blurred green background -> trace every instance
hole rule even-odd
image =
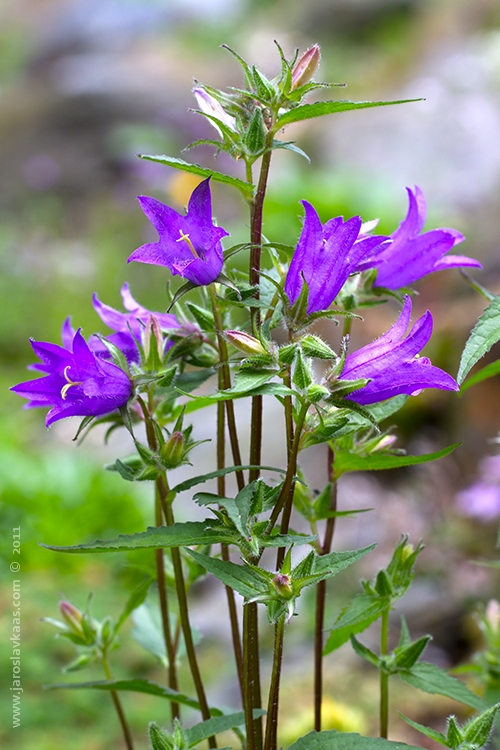
[[[27,338],[59,342],[61,324],[68,315],[87,334],[104,330],[91,307],[91,294],[118,308],[120,286],[127,280],[140,303],[153,310],[165,310],[167,271],[125,264],[129,253],[154,236],[134,197],[148,193],[182,210],[194,185],[185,175],[136,158],[136,153],[166,153],[175,156],[193,139],[213,136],[206,121],[191,112],[193,79],[219,87],[241,84],[240,68],[219,45],[226,42],[272,77],[279,67],[275,38],[289,55],[318,41],[323,53],[319,79],[347,83],[349,89],[333,89],[333,96],[358,100],[424,97],[425,101],[396,108],[347,113],[287,130],[311,156],[311,166],[295,154],[279,153],[275,159],[263,231],[275,240],[294,243],[300,228],[300,198],[311,200],[325,220],[338,214],[380,218],[381,231],[392,232],[406,214],[406,186],[420,185],[429,199],[428,228],[453,225],[469,238],[459,251],[480,258],[485,268],[475,277],[497,294],[500,290],[500,10],[496,0],[180,0],[4,0],[0,5],[0,327],[1,387],[0,460],[2,667],[10,662],[12,528],[21,526],[22,648],[21,728],[11,730],[10,666],[3,668],[0,741],[12,750],[65,748],[93,750],[122,746],[108,696],[81,691],[43,692],[44,683],[101,677],[97,668],[61,678],[60,667],[73,656],[69,644],[53,639],[53,630],[38,618],[56,615],[60,596],[81,607],[93,591],[95,615],[117,614],[142,573],[126,565],[151,562],[147,556],[65,557],[40,548],[38,542],[69,544],[139,530],[152,521],[149,486],[133,486],[102,470],[103,461],[127,451],[126,439],[116,435],[104,451],[97,435],[79,447],[71,442],[78,420],[58,423],[47,434],[40,411],[21,412],[22,402],[6,389],[27,376],[25,368],[33,359]],[[373,478],[353,475],[340,490],[343,507],[376,507],[367,529],[362,520],[339,523],[339,547],[380,542],[362,572],[370,577],[404,530],[427,542],[414,599],[406,605],[417,630],[432,629],[436,661],[454,665],[474,649],[477,635],[469,615],[475,599],[495,597],[496,575],[469,562],[473,558],[494,556],[497,515],[472,515],[455,504],[456,492],[477,479],[480,459],[495,450],[487,443],[500,428],[498,382],[494,379],[458,398],[434,391],[412,400],[398,420],[404,447],[422,453],[462,439],[463,447],[439,465]],[[461,348],[484,303],[453,270],[419,282],[414,315],[429,307],[434,314],[436,334],[428,350],[435,363],[456,374]],[[371,674],[365,674],[355,657],[329,659],[329,725],[357,731],[373,731],[376,707]],[[193,617],[205,635],[200,651],[212,701],[233,706],[234,678],[227,640],[220,637],[222,593],[214,583],[197,586]],[[311,728],[304,696],[311,696],[311,614],[307,599],[289,635],[290,659],[285,671],[284,736]],[[125,648],[114,657],[116,675],[164,680],[162,667],[130,638],[130,629],[124,629]],[[245,241],[247,217],[239,195],[214,185],[214,211],[235,242]],[[158,698],[124,696],[139,748],[146,748],[145,731],[149,719],[168,722],[168,707]],[[395,307],[383,307],[353,333],[359,345],[376,336],[394,320]],[[325,477],[324,455],[314,451],[303,458],[314,487]],[[423,699],[419,722],[445,715],[449,705]],[[341,680],[343,693],[360,699],[360,709],[349,711],[335,693],[335,680]],[[207,166],[215,164],[211,148],[200,148],[185,157]],[[354,573],[341,581],[340,600],[357,586]],[[220,156],[215,167],[241,176],[241,169]],[[394,738],[415,740],[404,725],[396,725]],[[338,344],[337,331],[320,331]],[[340,605],[332,596],[330,620]],[[414,698],[401,694],[397,708]],[[186,674],[182,688],[193,693]],[[266,649],[272,640],[264,625]],[[277,439],[268,425],[270,445]],[[187,518],[189,504],[178,512]]]

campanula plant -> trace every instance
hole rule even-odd
[[[120,615],[99,621],[64,601],[60,606],[63,622],[48,619],[78,650],[70,670],[82,669],[90,662],[100,662],[106,679],[77,685],[109,692],[129,750],[140,745],[144,730],[130,727],[120,696],[121,690],[151,695],[150,746],[155,750],[218,746],[217,734],[234,729],[234,746],[254,750],[277,750],[281,747],[279,717],[282,665],[287,652],[284,636],[294,623],[297,601],[305,588],[314,588],[313,726],[310,733],[290,744],[290,750],[398,750],[402,745],[389,740],[389,679],[395,676],[426,693],[444,695],[481,713],[446,737],[407,718],[412,726],[452,748],[481,748],[488,742],[497,710],[444,669],[422,659],[429,636],[413,639],[403,619],[398,645],[390,652],[389,612],[410,587],[423,545],[403,534],[389,563],[328,624],[325,619],[326,582],[371,552],[377,540],[358,550],[336,550],[335,519],[339,513],[338,482],[346,471],[413,466],[445,456],[457,446],[413,457],[394,445],[398,436],[379,426],[425,388],[457,392],[457,381],[421,354],[431,337],[433,321],[429,310],[412,323],[411,284],[433,271],[480,264],[471,258],[447,254],[464,237],[452,228],[423,231],[426,204],[421,189],[409,190],[409,214],[391,235],[374,235],[360,217],[333,217],[323,224],[313,206],[304,198],[304,223],[295,248],[287,248],[278,237],[263,237],[263,214],[272,158],[275,149],[304,153],[283,134],[288,125],[324,115],[403,102],[310,101],[311,92],[333,86],[314,80],[321,57],[318,44],[289,58],[277,44],[280,66],[272,79],[227,47],[241,67],[241,84],[224,91],[197,82],[193,92],[200,114],[218,135],[190,145],[209,144],[235,159],[238,177],[164,155],[143,157],[200,177],[183,215],[154,197],[139,197],[140,206],[160,237],[134,250],[123,248],[123,259],[152,265],[151,273],[182,277],[184,284],[165,300],[164,312],[152,312],[134,300],[126,283],[121,290],[124,313],[93,297],[94,310],[112,333],[85,337],[66,320],[62,332],[63,346],[32,341],[38,376],[11,389],[28,400],[28,407],[48,408],[47,426],[66,417],[83,416],[78,435],[105,421],[128,431],[135,452],[106,466],[127,481],[150,482],[154,525],[130,535],[65,547],[43,544],[65,554],[151,550],[154,566],[127,600]],[[323,730],[323,655],[350,641],[355,653],[380,672],[380,738]],[[208,695],[190,617],[191,584],[208,574],[225,586],[237,689],[231,710],[214,705]],[[118,631],[133,612],[152,605],[151,584],[157,587],[166,670],[161,685],[135,675],[116,681],[110,670],[109,653],[118,643]],[[218,225],[210,187],[216,182],[241,192],[248,205],[249,242],[231,247],[226,230]],[[401,309],[392,327],[362,348],[351,350],[351,325],[363,326],[359,311],[370,316],[370,305],[396,300]],[[287,459],[284,466],[272,467],[262,457],[263,399],[277,399],[283,416],[273,435]],[[212,471],[202,475],[196,470],[198,450],[197,423],[190,416],[213,405],[216,421]],[[318,494],[308,486],[300,466],[301,451],[312,446],[324,451],[329,480]],[[244,399],[248,405],[250,447],[244,456],[233,400]],[[272,665],[261,672],[260,639],[264,626],[274,630]],[[356,637],[379,620],[380,646],[376,653]],[[179,661],[185,657],[191,678],[189,694],[180,689]],[[173,473],[179,466],[192,463],[192,476],[179,484]],[[201,721],[190,727],[186,721],[185,707],[199,711]],[[245,274],[232,261],[236,253],[247,254]],[[177,495],[182,495],[184,522],[175,521]],[[321,338],[312,325],[321,318],[329,340]],[[233,474],[237,490],[231,492],[225,482]],[[263,269],[263,249],[273,265]],[[259,608],[267,613],[267,625],[259,620]],[[215,478],[217,491],[204,485]]]

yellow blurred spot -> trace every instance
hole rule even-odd
[[[322,730],[335,730],[343,732],[354,732],[362,734],[366,733],[367,727],[364,715],[359,709],[329,698],[324,698],[322,705]],[[314,717],[313,706],[297,713],[291,718],[282,722],[280,730],[280,743],[286,746],[294,742],[297,738],[306,734],[314,728]]]
[[[190,173],[178,171],[167,187],[167,191],[173,203],[174,203],[181,207],[187,206],[191,194],[196,187],[202,182],[204,178]]]

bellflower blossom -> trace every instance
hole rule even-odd
[[[375,286],[396,290],[408,286],[429,273],[455,267],[482,267],[478,260],[459,255],[446,255],[450,249],[465,239],[461,233],[451,228],[441,228],[420,234],[424,226],[426,218],[426,200],[421,189],[415,185],[414,192],[408,187],[409,207],[406,217],[395,232],[391,234],[392,243],[377,248],[363,261],[363,269],[375,267],[378,271]]]
[[[158,242],[143,245],[132,253],[128,260],[168,267],[173,275],[179,275],[196,285],[207,285],[216,280],[221,271],[223,263],[223,254],[221,239],[229,234],[226,230],[213,224],[209,177],[196,187],[189,200],[187,215],[183,216],[154,198],[141,196],[138,199],[145,214],[155,227],[160,237]]]
[[[309,290],[307,314],[328,309],[350,275],[358,270],[358,266],[367,253],[371,253],[376,247],[387,241],[387,237],[379,236],[359,237],[362,221],[360,217],[354,217],[344,222],[342,217],[332,218],[323,226],[317,212],[309,202],[302,200],[305,211],[304,225],[287,274],[284,289],[292,306],[299,296],[303,285],[303,278],[307,282]]]
[[[401,394],[416,395],[424,388],[434,388],[458,391],[458,385],[452,377],[439,368],[432,365],[428,358],[416,356],[428,342],[432,332],[432,317],[429,311],[419,318],[407,334],[412,308],[411,298],[406,296],[402,311],[398,320],[387,332],[373,342],[350,354],[346,358],[343,370],[340,376],[342,380],[371,379],[367,385],[349,394],[347,398],[361,405],[373,404]]]
[[[46,418],[46,427],[58,420],[72,416],[103,416],[125,405],[132,395],[132,383],[127,374],[117,366],[100,358],[91,350],[78,328],[71,341],[71,349],[46,342],[31,341],[32,348],[42,362],[33,367],[49,374],[44,377],[21,383],[11,388],[12,391],[29,400],[25,408],[51,407]],[[68,328],[63,333],[67,340]]]
[[[141,340],[145,327],[152,316],[157,320],[160,328],[165,333],[174,332],[180,335],[187,335],[200,331],[195,325],[188,323],[180,323],[175,314],[152,312],[141,306],[131,295],[128,284],[126,282],[121,289],[121,294],[124,307],[127,312],[121,312],[101,302],[95,293],[93,297],[93,305],[96,312],[105,324],[116,332],[106,338],[123,352],[129,362],[139,362],[139,353],[136,342]],[[91,349],[105,358],[110,356],[105,346],[95,335],[89,342]],[[167,339],[165,345],[165,352],[174,344]]]

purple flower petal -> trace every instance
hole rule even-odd
[[[417,321],[406,336],[411,314],[411,299],[407,295],[399,319],[384,335],[370,344],[347,356],[341,376],[342,380],[370,379],[369,383],[362,388],[351,393],[347,398],[361,405],[373,404],[401,394],[415,395],[425,388],[435,388],[447,390],[458,390],[458,386],[453,378],[442,370],[432,365],[427,357],[416,357],[430,338],[432,331],[432,316],[428,311]]]
[[[212,215],[210,183],[208,178],[197,186],[190,197],[187,215],[183,216],[154,198],[143,196],[139,197],[139,201],[145,214],[155,227],[159,235],[159,242],[143,245],[132,253],[128,260],[169,267],[172,274],[182,276],[197,285],[206,285],[214,281],[221,273],[223,262],[223,252],[220,240],[228,234],[223,228],[214,225]]]

